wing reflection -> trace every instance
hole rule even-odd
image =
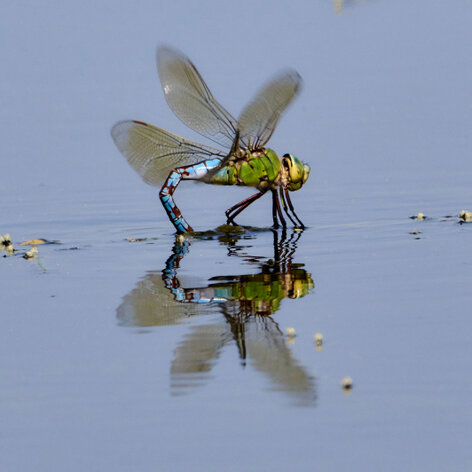
[[[219,313],[224,316],[212,317],[212,323],[194,325],[177,347],[171,367],[171,394],[176,395],[187,394],[211,379],[211,371],[226,345],[236,345],[242,365],[248,365],[265,374],[274,390],[289,393],[298,404],[313,404],[315,399],[314,379],[294,357],[277,322],[270,316],[278,310],[283,299],[288,298],[296,299],[307,295],[314,286],[311,275],[303,269],[303,265],[294,263],[293,258],[301,232],[293,232],[288,239],[284,231],[279,241],[279,232],[273,231],[274,258],[268,259],[246,253],[249,246],[238,245],[240,235],[223,233],[218,236],[219,242],[227,246],[229,256],[241,257],[252,265],[258,267],[258,273],[245,275],[212,277],[204,287],[182,287],[178,278],[178,272],[181,261],[189,252],[191,243],[189,239],[177,238],[164,270],[160,273],[152,272],[147,274],[124,299],[117,311],[118,320],[122,326],[157,326],[178,324],[188,320],[189,316]],[[210,239],[201,235],[195,239]]]

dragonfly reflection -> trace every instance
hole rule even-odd
[[[251,255],[247,252],[248,246],[243,246],[238,242],[242,235],[222,233],[218,237],[219,242],[227,246],[228,255],[242,258],[259,269],[256,274],[212,277],[203,287],[182,287],[178,277],[180,264],[194,242],[177,237],[170,256],[166,262],[165,268],[161,273],[151,272],[126,296],[116,313],[121,325],[136,326],[168,325],[181,323],[195,315],[220,313],[224,316],[212,317],[212,323],[195,324],[177,347],[171,367],[171,390],[174,395],[187,393],[197,386],[207,382],[210,372],[226,345],[236,344],[242,366],[247,363],[267,376],[276,390],[290,393],[299,404],[313,404],[315,397],[314,380],[294,357],[278,324],[270,315],[276,312],[285,298],[297,299],[307,295],[314,286],[311,275],[299,264],[292,262],[301,232],[292,232],[288,238],[284,230],[280,239],[278,233],[273,230],[273,258],[269,259]],[[207,239],[207,236],[200,236],[195,239]]]

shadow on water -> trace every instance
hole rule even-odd
[[[258,372],[265,374],[274,390],[288,393],[297,404],[313,405],[316,397],[314,380],[294,356],[281,329],[272,316],[279,309],[283,298],[298,299],[310,293],[314,286],[310,273],[293,260],[301,232],[281,233],[273,230],[273,259],[247,253],[249,246],[239,245],[239,239],[248,237],[245,232],[196,233],[189,239],[177,236],[171,253],[162,272],[149,272],[123,300],[116,312],[120,325],[141,327],[173,325],[187,321],[192,316],[218,313],[222,315],[210,323],[191,326],[190,331],[178,345],[171,366],[171,391],[173,395],[187,394],[210,379],[210,373],[225,346],[233,344],[238,349],[241,366],[248,364]],[[183,287],[177,276],[182,259],[190,252],[191,245],[214,239],[227,247],[228,257],[239,257],[257,269],[256,274],[219,276],[212,277],[202,287]]]

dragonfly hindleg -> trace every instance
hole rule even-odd
[[[249,197],[238,203],[232,207],[228,209],[225,213],[227,218],[227,224],[235,224],[234,218],[250,205],[252,203],[263,195],[264,195],[265,191],[260,191],[260,192]]]
[[[272,189],[272,210],[273,224],[273,228],[278,229],[279,225],[277,215],[277,193],[275,189]]]
[[[272,190],[273,200],[273,206],[274,208],[274,205],[276,210],[282,226],[284,228],[286,228],[286,222],[284,217],[283,216],[282,210],[280,204],[279,198],[275,189]],[[274,225],[277,229],[278,225],[277,223],[277,226]],[[275,213],[273,213],[274,217]],[[274,220],[276,219],[275,217]]]

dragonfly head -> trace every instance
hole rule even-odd
[[[302,162],[296,157],[291,154],[284,154],[282,161],[282,167],[285,179],[283,179],[287,182],[286,187],[291,191],[295,191],[300,189],[307,180],[310,172],[310,167]]]

